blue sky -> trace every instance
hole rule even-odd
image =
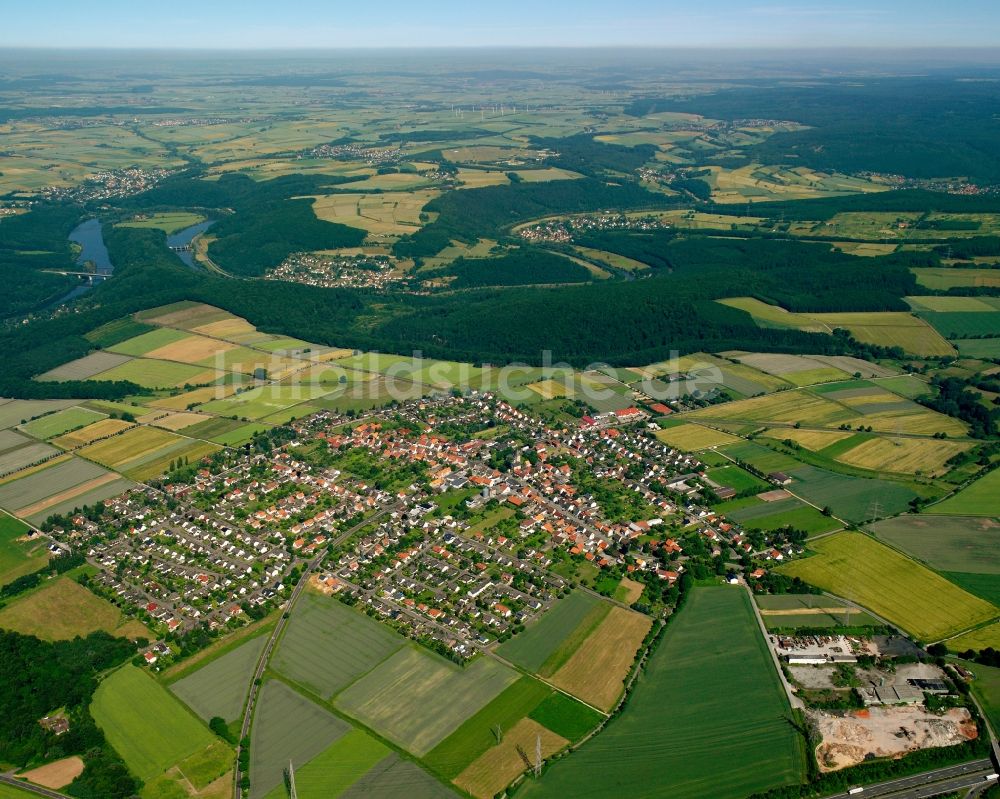
[[[137,0],[36,0],[8,2],[0,9],[0,47],[30,46],[283,48],[465,46],[742,46],[746,47],[893,46],[1000,46],[1000,4],[993,0],[717,0],[707,3],[696,0],[531,0],[375,0],[371,2],[336,0]]]

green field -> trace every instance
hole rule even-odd
[[[944,572],[944,576],[967,591],[986,600],[996,606],[1000,608],[1000,575],[963,572]]]
[[[718,506],[718,510],[751,529],[755,528],[770,531],[786,527],[802,530],[811,535],[835,530],[844,526],[836,519],[825,515],[815,508],[794,498],[776,502],[757,505],[732,513],[727,513],[725,504]]]
[[[204,221],[205,217],[199,214],[180,211],[182,212],[167,212],[151,214],[144,219],[138,219],[120,223],[119,227],[146,228],[160,229],[169,235]]]
[[[565,640],[571,636],[594,610],[603,607],[605,614],[609,606],[593,594],[582,591],[573,591],[529,626],[526,630],[500,646],[497,651],[505,659],[529,671],[537,673],[557,651]]]
[[[861,533],[843,532],[815,541],[811,546],[816,555],[781,565],[776,569],[779,573],[799,577],[808,583],[858,603],[923,641],[935,641],[1000,615],[996,607],[964,591],[928,569]]]
[[[21,542],[17,540],[25,535],[29,529],[24,523],[0,511],[0,587],[23,575],[41,568],[48,562],[49,555],[43,537],[31,542]]]
[[[803,465],[790,456],[772,450],[762,445],[748,441],[742,441],[723,448],[722,452],[732,458],[746,462],[766,474],[775,471],[782,471],[787,472]]]
[[[353,684],[336,698],[335,704],[340,710],[358,719],[398,745],[419,756],[432,749],[518,678],[518,673],[490,658],[480,658],[465,667],[460,667],[413,645],[408,645]]]
[[[424,756],[423,760],[433,769],[451,780],[460,774],[469,764],[497,743],[494,732],[498,725],[504,730],[512,728],[516,723],[536,709],[542,701],[554,693],[550,687],[530,677],[524,676],[512,684],[467,720],[433,749]]]
[[[1000,649],[1000,623],[995,623],[971,631],[946,641],[949,651],[960,653],[970,649],[978,651],[987,648]]]
[[[953,496],[940,503],[930,506],[925,512],[930,514],[941,515],[1000,516],[1000,469],[995,469],[990,472]]]
[[[879,516],[885,516],[905,511],[916,494],[905,485],[880,479],[853,477],[839,474],[810,466],[803,466],[792,470],[789,474],[795,481],[788,489],[819,507],[829,506],[836,516],[854,522],[863,522],[871,518],[875,502],[879,502]]]
[[[272,384],[251,389],[224,399],[216,400],[201,406],[200,410],[225,416],[236,416],[243,419],[258,420],[296,405],[325,395],[330,392],[330,388],[322,385],[299,385],[289,386]]]
[[[172,344],[190,337],[188,332],[163,327],[154,329],[107,348],[114,352],[135,357],[142,356],[157,349]]]
[[[136,667],[128,665],[121,668],[102,681],[94,695],[91,711],[96,722],[103,730],[108,740],[125,761],[131,771],[143,780],[151,779],[185,758],[210,746],[216,739],[183,705],[149,675]]]
[[[20,428],[33,437],[40,439],[49,439],[104,419],[107,415],[84,408],[74,407],[34,420]]]
[[[1000,524],[992,519],[967,516],[951,516],[905,515],[877,523],[874,527],[877,536],[939,571],[1000,575]]]
[[[733,465],[729,465],[707,470],[706,474],[709,479],[718,484],[732,488],[740,493],[754,489],[757,493],[769,490],[771,486],[740,467]]]
[[[6,401],[0,400],[0,429],[6,429],[22,423],[26,423],[40,416],[67,408],[76,404],[73,400],[12,400]]]
[[[971,685],[974,694],[982,706],[985,715],[996,735],[1000,729],[1000,668],[994,668],[971,662],[962,662],[963,666],[976,676]]]
[[[163,389],[191,385],[212,384],[224,374],[204,367],[167,361],[143,358],[137,358],[89,379],[97,381],[130,381],[146,388],[155,389]]]
[[[806,594],[800,595],[784,594],[786,595],[758,595],[754,597],[768,630],[842,626],[853,627],[882,625],[879,621],[869,614],[853,607],[844,602],[825,595]]]
[[[329,745],[326,750],[303,765],[296,764],[295,775],[297,794],[305,799],[312,797],[336,797],[355,783],[377,764],[392,752],[388,747],[361,730],[353,729]],[[267,799],[286,799],[287,793],[284,785],[280,785],[267,795]]]
[[[339,799],[398,799],[402,794],[407,799],[455,799],[459,796],[411,761],[403,759],[394,753],[381,761],[341,795]]]
[[[171,685],[169,689],[206,721],[216,716],[222,717],[227,723],[236,720],[241,715],[251,678],[260,655],[267,641],[267,635],[258,635],[186,677]]]
[[[262,799],[283,784],[284,772],[291,760],[297,767],[302,766],[323,753],[330,745],[350,732],[353,728],[342,720],[308,700],[278,680],[269,680],[262,687],[254,718],[251,739],[251,799]]]
[[[561,692],[553,692],[530,713],[529,717],[558,735],[570,741],[575,741],[597,726],[603,717],[600,713]]]
[[[5,783],[0,783],[0,799],[33,799],[39,795],[32,791],[15,787]]]
[[[398,651],[405,643],[405,639],[362,613],[347,606],[334,598],[306,592],[294,608],[291,619],[271,662],[272,668],[321,697],[330,698]]]
[[[572,756],[549,765],[540,782],[528,779],[519,797],[627,796],[633,799],[674,796],[689,799],[741,799],[755,792],[800,781],[805,775],[804,744],[787,720],[791,711],[758,627],[746,591],[728,586],[696,588],[654,652],[623,713]]]

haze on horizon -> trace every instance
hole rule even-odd
[[[316,0],[289,0],[281,5],[220,0],[208,3],[183,0],[155,5],[125,0],[103,0],[87,5],[74,0],[39,0],[4,7],[0,47],[53,47],[221,49],[389,47],[624,47],[866,47],[871,48],[1000,47],[1000,6],[991,0],[823,0],[717,0],[708,10],[687,0],[637,0],[614,6],[595,0],[551,0],[547,3],[511,0],[501,6],[486,6],[455,0],[433,0],[429,4],[388,0],[372,5]]]

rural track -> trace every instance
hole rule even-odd
[[[242,793],[240,785],[241,775],[239,761],[243,740],[248,736],[260,687],[259,682],[269,663],[272,652],[285,627],[296,602],[306,588],[310,574],[326,558],[327,550],[317,555],[308,563],[278,619],[274,629],[258,661],[248,689],[248,697],[235,754],[233,793],[234,799],[240,799]],[[390,512],[397,510],[402,506],[402,502],[396,502],[350,528],[329,543],[332,547],[338,546],[359,530]]]
[[[55,790],[32,784],[16,778],[9,773],[0,774],[0,784],[5,784],[15,786],[22,791],[29,792],[51,799],[72,799],[66,795]]]

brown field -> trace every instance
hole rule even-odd
[[[656,436],[658,440],[673,448],[685,451],[696,451],[720,446],[737,442],[739,438],[724,432],[696,424],[688,423],[657,431]]]
[[[192,335],[179,341],[169,344],[147,353],[146,357],[164,360],[176,361],[184,363],[197,364],[214,357],[218,353],[234,349],[237,345],[217,339],[196,335]]]
[[[558,397],[563,397],[568,396],[567,386],[557,380],[548,379],[528,385],[527,388],[537,393],[544,399],[549,400]]]
[[[624,683],[639,648],[652,623],[651,619],[644,615],[615,606],[596,629],[553,676],[551,680],[553,684],[582,699],[597,708],[607,711],[612,709],[623,691]]]
[[[96,440],[119,433],[133,426],[133,423],[117,419],[108,419],[96,422],[78,430],[65,434],[54,439],[51,443],[68,450],[87,445]]]
[[[43,512],[59,504],[71,501],[76,497],[81,496],[119,479],[119,475],[112,472],[108,472],[102,475],[81,484],[51,495],[28,506],[18,509],[17,514],[20,518],[27,518]],[[50,466],[56,461],[50,461],[45,465]]]
[[[866,343],[889,347],[898,346],[908,353],[926,356],[943,356],[954,355],[955,351],[951,344],[923,320],[903,312],[835,313],[809,314],[809,318],[819,321],[833,328],[846,328],[858,340]]]
[[[949,458],[972,447],[971,443],[924,439],[894,438],[873,438],[860,444],[837,458],[838,461],[861,468],[877,471],[912,474],[919,473],[933,476],[947,471],[945,464]]]
[[[819,431],[789,428],[772,428],[765,431],[764,435],[782,441],[788,439],[811,451],[817,451],[837,442],[850,437],[854,433],[846,431]]]
[[[260,333],[254,326],[244,319],[236,317],[231,317],[217,321],[191,328],[192,332],[219,339],[232,341],[243,344],[251,343],[264,339],[267,334]]]
[[[83,773],[84,765],[83,760],[78,756],[71,756],[16,775],[38,785],[55,790],[63,788]]]
[[[229,315],[217,308],[201,303],[194,303],[190,305],[183,303],[176,304],[157,309],[152,309],[147,313],[140,314],[142,320],[150,324],[190,329],[185,326],[192,323],[207,324],[211,321],[219,320],[207,318],[221,315],[228,317]],[[204,322],[196,321],[204,317]]]
[[[502,743],[488,750],[469,765],[453,782],[461,788],[479,799],[490,799],[505,788],[534,762],[537,740],[540,735],[543,758],[547,758],[567,745],[568,741],[529,718],[525,718],[503,734]]]
[[[175,432],[200,422],[205,421],[211,417],[202,414],[183,412],[181,413],[168,413],[157,418],[152,421],[155,426],[170,431]]]
[[[236,392],[236,385],[220,386],[201,388],[170,397],[160,398],[146,404],[150,406],[167,410],[184,410],[190,405],[199,405],[217,399],[223,399],[230,396]]]
[[[616,591],[616,598],[628,605],[637,601],[641,596],[645,587],[644,584],[630,579],[627,577],[623,577],[619,585],[619,591],[624,590],[620,597]]]
[[[12,602],[0,610],[0,627],[47,640],[67,640],[99,630],[103,630],[113,635],[131,638],[142,637],[149,639],[155,638],[146,627],[136,620],[123,617],[121,611],[109,602],[95,595],[66,575],[49,582],[40,589]]]

